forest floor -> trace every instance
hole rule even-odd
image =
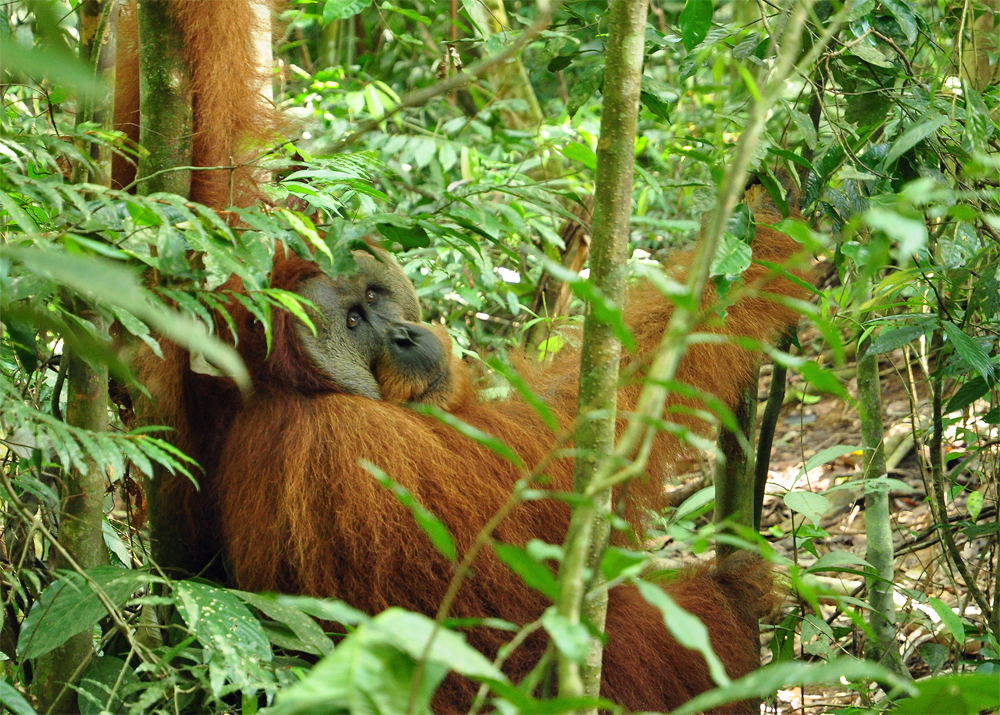
[[[928,491],[918,453],[931,411],[921,365],[913,363],[911,379],[902,350],[880,361],[883,416],[889,477],[898,481],[890,493],[896,560],[895,576],[898,634],[904,661],[915,679],[953,670],[976,659],[983,642],[971,635],[960,648],[928,598],[935,598],[966,619],[965,631],[975,633],[968,623],[982,625],[982,613],[948,567],[926,495]],[[819,493],[850,481],[859,486],[825,493],[831,505],[818,524],[828,535],[813,542],[817,553],[849,552],[863,558],[866,551],[864,496],[861,486],[861,430],[857,409],[837,397],[804,395],[805,382],[793,373],[787,386],[785,403],[775,433],[761,524],[774,548],[789,561],[808,568],[818,558],[793,540],[792,532],[804,519],[786,508],[781,496],[791,488]],[[796,631],[794,646],[795,659],[812,660],[846,654],[863,657],[865,635],[838,607],[838,597],[864,599],[863,578],[857,574],[829,572],[816,577],[832,596],[820,599],[821,618],[809,616]],[[979,440],[996,440],[996,428],[975,424],[975,404],[964,422],[946,432],[949,466],[961,468],[952,481],[964,488],[948,506],[951,521],[968,520],[968,496],[984,487],[963,463],[963,426],[978,432]],[[859,694],[846,687],[780,690],[774,703],[764,705],[764,713],[824,713],[851,705],[862,705]],[[992,559],[985,540],[957,539],[965,560],[978,576],[981,591],[991,594],[989,565]],[[762,661],[770,662],[773,627],[793,612],[800,615],[811,612],[789,595],[782,609],[762,630]],[[803,474],[803,463],[821,450],[839,445],[858,447],[854,450]],[[852,363],[838,371],[853,398],[858,394]],[[770,386],[770,366],[763,368],[759,397],[762,406]],[[996,505],[989,502],[988,494],[979,519],[995,520]],[[914,414],[919,424],[916,448],[912,426]],[[844,568],[860,572],[861,565],[848,564]],[[912,394],[908,387],[911,381],[917,386]]]

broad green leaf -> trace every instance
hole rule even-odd
[[[972,520],[974,522],[978,519],[984,505],[984,494],[980,491],[973,491],[969,496],[967,502],[967,509]]]
[[[721,686],[729,685],[731,681],[726,673],[725,668],[712,648],[707,629],[700,619],[682,608],[659,586],[643,580],[635,579],[634,583],[645,600],[661,612],[667,630],[681,646],[701,653],[707,663],[712,679]]]
[[[326,25],[333,21],[350,18],[359,13],[369,5],[371,0],[326,0],[323,10],[323,24]]]
[[[890,329],[884,329],[872,340],[870,351],[875,354],[888,353],[910,343],[924,335],[933,328],[933,324],[928,321],[921,323]]]
[[[582,72],[571,89],[569,95],[566,110],[571,119],[579,110],[603,84],[604,74],[604,63],[600,62],[592,65]]]
[[[723,235],[718,248],[712,261],[710,271],[710,276],[724,276],[731,279],[739,276],[750,266],[752,259],[752,247],[727,231]]]
[[[430,238],[426,231],[419,225],[412,225],[404,227],[397,226],[387,223],[377,223],[376,228],[386,239],[400,244],[405,249],[420,248],[424,248],[430,245]]]
[[[983,712],[996,712],[1000,707],[1000,689],[996,672],[989,674],[966,674],[938,676],[921,681],[915,684],[919,691],[916,696],[901,701],[893,710],[894,715],[939,715],[944,712],[950,715],[976,715]]]
[[[939,599],[931,596],[928,600],[930,605],[939,616],[943,624],[958,644],[963,645],[965,642],[965,630],[960,616],[956,613]]]
[[[119,658],[111,656],[99,656],[93,659],[81,678],[77,697],[79,712],[83,715],[99,715],[104,712],[117,713],[124,712],[126,699],[133,694],[140,681],[132,668]]]
[[[957,354],[971,367],[976,370],[985,381],[992,381],[994,374],[994,368],[987,353],[980,344],[949,321],[943,321],[942,325]]]
[[[706,37],[711,26],[713,11],[713,5],[712,0],[686,0],[684,7],[679,17],[678,21],[681,31],[683,45],[689,52],[702,42]]]
[[[36,712],[21,693],[5,678],[0,681],[0,703],[16,715],[36,715]]]
[[[60,646],[73,636],[93,628],[101,618],[107,615],[107,610],[98,596],[79,573],[72,573],[61,576],[58,580],[46,587],[38,601],[33,606],[21,627],[17,645],[17,656],[27,659],[36,658]],[[99,566],[85,571],[115,606],[120,606],[132,593],[148,584],[150,580],[149,574],[108,566]]]
[[[587,146],[576,142],[571,142],[559,148],[559,151],[565,156],[570,159],[579,162],[592,171],[596,172],[597,166],[597,158],[593,151]]]
[[[493,541],[492,547],[500,559],[519,576],[523,579],[528,586],[540,592],[555,602],[559,596],[559,587],[555,577],[550,569],[546,565],[535,560],[519,547],[501,542]]]
[[[865,567],[869,566],[868,562],[860,556],[848,551],[831,551],[821,555],[813,565],[807,569],[807,572],[812,573],[823,571],[840,570],[844,567],[851,566],[858,566]]]
[[[649,563],[649,554],[645,552],[638,552],[616,547],[609,547],[604,553],[601,563],[601,570],[605,578],[610,582],[623,576],[639,576]]]
[[[644,90],[640,92],[640,102],[656,116],[665,121],[670,121],[670,105],[661,99],[656,95],[649,91]]]
[[[885,667],[867,660],[844,657],[822,663],[780,662],[766,666],[734,682],[728,687],[719,688],[697,696],[679,708],[673,711],[671,715],[687,715],[714,710],[727,703],[768,696],[779,689],[792,685],[803,687],[820,684],[838,684],[849,681],[875,681],[891,687],[901,688],[904,693],[913,694],[918,691],[912,683],[901,678]]]
[[[236,596],[226,590],[193,581],[183,581],[175,584],[175,597],[178,608],[190,630],[208,651],[210,670],[210,685],[217,695],[228,680],[244,690],[253,690],[257,663],[272,661],[271,645],[259,622]]]
[[[302,611],[321,620],[353,626],[369,621],[368,615],[340,601],[333,599],[326,599],[304,596],[287,596],[283,595],[278,597],[279,603]]]
[[[829,509],[829,501],[825,496],[802,490],[794,490],[786,493],[784,499],[785,505],[791,510],[804,516],[818,526],[821,519]]]
[[[962,385],[951,398],[944,409],[944,414],[948,414],[959,411],[964,409],[985,395],[990,391],[990,385],[986,380],[981,377],[976,377]]]
[[[333,643],[320,626],[302,610],[271,596],[266,596],[235,590],[231,592],[245,603],[259,610],[271,619],[287,625],[299,640],[316,651],[320,655],[324,655],[333,649]]]
[[[914,11],[902,0],[881,0],[881,4],[890,12],[897,21],[908,42],[911,46],[916,40],[918,30],[916,17]]]
[[[466,643],[462,635],[443,629],[436,629],[433,621],[425,616],[395,608],[390,608],[359,627],[313,668],[302,681],[281,691],[274,706],[265,712],[275,715],[292,715],[296,713],[401,713],[407,711],[417,660],[426,655],[426,666],[416,702],[416,712],[428,712],[431,695],[450,669],[479,682],[505,682],[507,678],[484,657]],[[434,642],[426,648],[433,632]]]
[[[898,138],[894,141],[885,161],[885,166],[889,167],[905,153],[921,142],[936,134],[949,121],[948,117],[942,114],[934,114],[913,124]]]
[[[407,489],[394,481],[380,467],[365,459],[359,460],[360,466],[374,476],[381,486],[393,492],[400,504],[410,510],[415,520],[437,549],[445,558],[454,563],[457,558],[456,547],[453,539],[446,525],[415,499]]]

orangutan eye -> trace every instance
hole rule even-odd
[[[374,302],[376,296],[375,291],[369,289],[366,293],[366,299],[369,304]]]
[[[360,317],[357,312],[352,312],[348,314],[346,322],[348,328],[352,329],[357,326],[360,321]]]

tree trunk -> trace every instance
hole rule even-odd
[[[867,543],[866,557],[873,570],[866,580],[871,609],[868,618],[874,637],[866,649],[868,659],[881,663],[904,677],[909,677],[908,671],[903,664],[896,635],[896,617],[894,601],[894,555],[891,520],[883,438],[884,434],[881,412],[881,398],[877,357],[870,352],[871,338],[866,338],[860,347],[857,365],[857,378],[863,449],[865,499],[865,519]]]
[[[82,568],[90,568],[108,563],[108,551],[103,538],[105,475],[96,463],[87,457],[87,472],[71,470],[64,474],[59,532],[59,542]],[[36,661],[32,692],[40,701],[39,711],[55,713],[77,712],[76,692],[67,684],[77,682],[93,655],[93,632],[88,630],[70,638],[65,644]],[[108,401],[108,374],[106,364],[97,368],[67,350],[61,358],[69,361],[67,376],[67,423],[76,427],[96,432],[107,431]],[[80,309],[76,315],[92,322],[98,331],[106,331],[106,323],[96,311]],[[57,555],[54,561],[54,568],[70,568],[70,564]]]
[[[783,403],[786,388],[787,368],[777,362],[773,362],[771,382],[767,401],[761,421],[754,470],[755,474],[754,485],[754,529],[759,531],[761,527],[762,510],[769,470],[769,465],[774,433]],[[791,345],[791,335],[784,335],[776,346],[779,351],[788,353]]]
[[[170,11],[170,4],[161,0],[139,0],[138,15],[140,77],[140,144],[150,153],[140,159],[137,180],[137,191],[144,195],[159,192],[166,192],[188,197],[190,193],[191,179],[193,117],[190,75],[184,52],[183,40]]]
[[[606,80],[598,151],[594,217],[590,267],[593,285],[618,306],[622,305],[626,280],[625,269],[630,225],[635,136],[639,106],[647,0],[611,0],[609,14]],[[577,457],[573,488],[580,494],[587,490],[599,466],[597,455],[612,455],[615,445],[617,385],[621,346],[610,326],[596,319],[588,305],[581,356],[579,403],[580,424],[576,436]],[[566,540],[558,612],[576,625],[584,618],[603,631],[607,604],[607,591],[600,583],[588,584],[583,573],[590,567],[596,581],[600,581],[598,563],[608,538],[611,489],[604,489],[589,502],[575,508]],[[598,695],[600,691],[602,644],[592,637],[589,656],[582,665],[560,653],[558,661],[560,695]]]
[[[749,529],[754,527],[755,507],[755,465],[753,447],[756,424],[758,379],[743,388],[741,401],[734,415],[740,428],[740,435],[725,429],[720,430],[719,448],[725,459],[716,464],[715,479],[715,503],[713,520],[719,529],[718,533],[732,533],[736,530],[724,525]],[[737,549],[733,546],[719,541],[716,545],[717,558],[723,558]]]
[[[64,473],[61,494],[62,504],[58,541],[81,567],[88,568],[108,563],[108,553],[103,536],[105,474],[89,456],[85,461],[86,471],[70,470]],[[109,89],[100,96],[79,100],[76,125],[92,120],[109,129],[113,120],[117,8],[115,0],[87,0],[79,5],[80,58],[94,69],[95,74]],[[93,633],[88,630],[68,639],[65,644],[35,661],[31,690],[39,702],[39,712],[77,712],[76,692],[69,686],[77,682],[93,655]],[[65,349],[61,359],[68,361],[66,423],[79,428],[99,432],[107,431],[108,403],[108,374],[106,365],[95,367]],[[94,160],[93,173],[83,165],[74,168],[74,179],[110,186],[111,153],[104,147],[92,142],[89,148],[84,148]],[[98,312],[80,303],[76,315],[91,322],[99,333],[107,330],[106,322]],[[54,561],[54,568],[70,568],[58,554]]]

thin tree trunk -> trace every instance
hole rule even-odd
[[[146,195],[156,192],[167,192],[186,197],[190,194],[193,120],[190,74],[185,57],[182,37],[169,10],[170,4],[161,0],[139,0],[138,13],[140,76],[140,143],[150,154],[140,159],[137,181],[139,193]]]
[[[64,473],[61,493],[62,503],[58,541],[81,567],[88,568],[108,563],[108,551],[103,538],[105,475],[93,459],[86,457],[86,471],[71,469]],[[80,58],[94,68],[95,74],[109,89],[100,96],[79,100],[77,125],[94,120],[109,129],[113,118],[115,61],[117,14],[114,0],[87,0],[79,6]],[[89,630],[69,638],[65,644],[35,661],[31,690],[39,702],[39,712],[77,712],[76,692],[69,685],[77,683],[93,654],[93,634]],[[61,359],[68,361],[66,423],[79,428],[99,432],[107,431],[108,405],[108,374],[106,365],[95,367],[66,349]],[[93,142],[89,149],[94,162],[94,175],[83,165],[74,169],[74,179],[110,186],[111,155],[107,149]],[[90,321],[98,332],[105,332],[108,325],[101,314],[80,303],[76,315]],[[57,554],[54,561],[55,568],[69,568],[69,564]]]
[[[859,348],[857,375],[863,451],[867,550],[866,557],[874,572],[866,578],[870,608],[868,618],[874,637],[866,649],[868,658],[884,665],[904,677],[909,677],[908,671],[902,662],[896,632],[896,616],[894,600],[894,554],[888,487],[885,482],[888,477],[885,464],[879,376],[877,357],[870,352],[871,338],[866,338]]]
[[[761,423],[756,454],[754,488],[754,529],[759,531],[761,526],[762,510],[769,470],[769,466],[774,434],[785,396],[787,368],[775,361],[772,368],[772,377],[767,401]],[[777,344],[777,349],[787,353],[791,345],[791,335],[784,335]]]
[[[734,415],[739,426],[740,436],[726,429],[721,430],[718,442],[720,450],[725,459],[716,465],[715,480],[715,503],[713,521],[719,528],[719,533],[732,533],[736,530],[725,526],[753,528],[755,513],[755,464],[753,448],[756,424],[758,379],[754,380],[743,389],[740,403]],[[716,548],[717,558],[721,559],[735,551],[736,547],[717,541]]]
[[[611,0],[609,13],[606,81],[599,143],[590,267],[593,284],[614,304],[622,305],[625,289],[635,140],[641,82],[647,0]],[[599,467],[599,455],[612,455],[615,445],[617,386],[621,345],[610,326],[596,319],[588,305],[582,344],[579,399],[581,422],[576,435],[577,454],[573,488],[580,494],[586,491]],[[607,591],[600,582],[599,560],[608,539],[611,489],[605,489],[574,511],[567,536],[558,613],[576,625],[585,619],[603,631],[607,605]],[[602,643],[592,637],[589,655],[581,665],[560,652],[558,662],[560,695],[598,695],[600,691]],[[589,567],[597,583],[589,584],[584,576]]]
[[[96,122],[104,132],[112,131],[114,122],[114,91],[117,50],[118,5],[110,0],[87,0],[79,5],[80,58],[90,62],[96,77],[102,80],[103,93],[99,96],[81,96],[78,100],[76,127],[88,122]],[[93,160],[93,174],[82,164],[75,167],[73,178],[75,183],[92,183],[110,187],[112,153],[108,145],[89,141],[89,147],[81,147]]]

